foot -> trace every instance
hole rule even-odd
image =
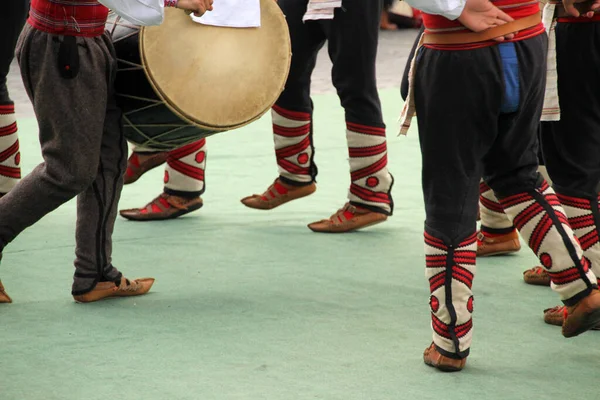
[[[146,294],[151,288],[154,282],[154,278],[144,278],[133,280],[129,280],[124,277],[122,277],[119,284],[112,282],[99,282],[93,290],[82,295],[73,296],[76,302],[83,303],[95,302],[106,298],[119,297],[138,296]]]
[[[133,152],[129,158],[127,164],[127,168],[124,177],[124,183],[125,185],[133,183],[139,179],[143,174],[160,165],[166,162],[168,156],[168,152],[150,153],[141,153]]]
[[[1,281],[0,282],[0,303],[12,303],[12,301],[11,297],[7,294],[3,285]]]
[[[203,200],[199,197],[187,198],[163,193],[142,208],[128,209],[120,211],[120,215],[127,219],[137,221],[151,221],[173,219],[199,209],[203,206]]]
[[[523,272],[523,278],[526,283],[531,285],[550,286],[551,282],[550,276],[542,267],[538,266],[527,270]]]
[[[565,319],[565,315],[567,314],[567,310],[566,306],[557,306],[552,308],[546,309],[544,311],[544,322],[551,325],[562,326]],[[597,325],[590,329],[592,330],[600,330],[600,324]]]
[[[339,210],[329,218],[309,224],[308,226],[313,232],[332,233],[341,233],[353,231],[380,223],[387,220],[387,215],[356,206],[346,203],[343,208]]]
[[[597,289],[593,289],[591,293],[573,306],[567,306],[562,327],[562,332],[563,336],[568,338],[577,336],[599,325],[600,323],[600,291]]]
[[[515,230],[507,234],[491,236],[492,235],[487,235],[481,231],[478,233],[477,248],[477,256],[481,257],[486,256],[491,256],[511,253],[518,252],[521,247],[518,232]]]
[[[460,359],[455,359],[444,356],[438,352],[433,342],[429,347],[425,349],[424,354],[424,362],[425,364],[438,369],[444,372],[454,372],[462,370],[466,364],[466,358]]]
[[[250,208],[265,210],[273,209],[286,203],[313,194],[316,190],[316,185],[314,182],[303,186],[296,186],[285,184],[278,177],[274,182],[263,194],[259,195],[257,194],[243,198],[241,201],[244,205]]]

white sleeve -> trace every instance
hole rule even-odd
[[[426,13],[440,15],[451,20],[457,19],[461,14],[465,6],[466,0],[404,0],[411,6]]]
[[[164,17],[164,0],[97,0],[102,4],[113,11],[120,16],[132,23],[143,26],[158,25],[162,24]]]

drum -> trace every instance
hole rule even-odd
[[[115,85],[118,105],[123,110],[124,132],[128,142],[148,150],[169,151],[214,134],[239,128],[256,120],[269,111],[283,90],[289,71],[291,59],[291,45],[286,21],[276,2],[272,0],[261,0],[261,28],[234,28],[207,26],[196,23],[183,10],[166,8],[163,25],[141,28],[111,13],[107,27],[112,36],[119,65]]]

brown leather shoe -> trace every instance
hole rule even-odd
[[[523,278],[526,283],[533,285],[550,286],[551,280],[549,275],[540,265],[535,267],[527,270],[523,272]]]
[[[143,174],[160,165],[166,162],[168,156],[168,152],[150,153],[139,153],[133,152],[129,158],[127,164],[127,168],[124,175],[124,183],[125,185],[133,183],[139,179]]]
[[[163,193],[142,208],[127,209],[120,211],[120,215],[127,219],[137,221],[151,221],[173,219],[199,209],[203,206],[203,202],[200,197],[186,198]]]
[[[93,290],[82,295],[73,296],[76,302],[83,303],[93,302],[107,298],[117,297],[138,296],[146,294],[151,288],[155,280],[154,278],[142,278],[134,280],[129,280],[124,277],[122,277],[119,285],[118,286],[113,282],[99,282]]]
[[[546,309],[544,311],[544,322],[551,325],[562,326],[564,321],[567,310],[566,306],[557,306],[552,308]],[[595,326],[590,330],[600,330],[600,324]]]
[[[0,282],[0,303],[12,303],[12,301],[11,297],[7,294],[3,285],[1,281]]]
[[[515,229],[513,232],[503,235],[491,237],[487,236],[482,232],[478,232],[477,243],[477,257],[491,256],[511,253],[518,252],[521,247],[518,233]]]
[[[255,194],[241,199],[241,202],[246,206],[253,209],[268,210],[273,209],[288,202],[313,194],[316,190],[316,185],[314,182],[308,185],[298,186],[290,185],[283,183],[278,177],[271,186],[261,195]]]
[[[332,233],[342,233],[356,230],[377,224],[386,221],[388,216],[384,214],[371,211],[367,209],[346,203],[343,208],[339,210],[328,219],[326,219],[309,224],[308,226],[313,232]]]
[[[466,358],[462,359],[453,359],[442,355],[438,351],[433,342],[429,347],[425,349],[423,357],[424,357],[424,363],[430,366],[438,369],[444,372],[454,372],[462,370],[466,364]]]
[[[562,326],[562,332],[563,336],[568,338],[577,336],[599,325],[600,323],[600,291],[597,289],[593,289],[591,293],[573,306],[567,306],[566,309],[565,319]]]

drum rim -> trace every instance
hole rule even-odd
[[[149,68],[147,66],[146,54],[144,49],[145,35],[146,27],[141,27],[139,34],[140,39],[138,43],[144,72],[150,84],[158,96],[171,111],[185,122],[203,129],[215,131],[217,133],[240,128],[258,120],[270,110],[276,102],[285,88],[286,83],[290,73],[292,53],[291,48],[291,39],[289,29],[285,29],[286,33],[283,39],[286,43],[288,50],[288,55],[286,59],[285,75],[277,94],[269,105],[257,115],[247,120],[237,124],[224,126],[220,126],[210,125],[205,122],[196,120],[186,115],[171,102],[167,96],[156,83]],[[271,1],[275,7],[275,16],[287,27],[287,22],[282,10],[277,3]],[[269,5],[269,0],[264,2]],[[264,0],[260,0],[262,5]],[[271,8],[271,5],[266,6]]]

